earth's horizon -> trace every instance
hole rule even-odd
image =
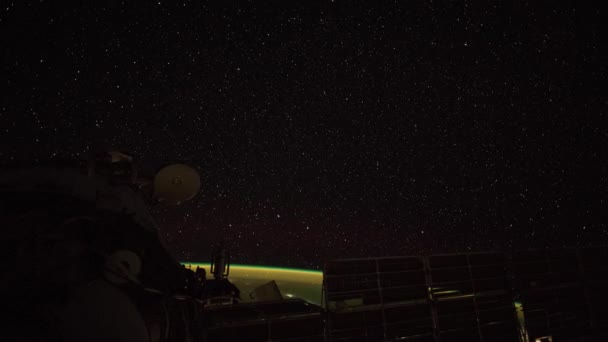
[[[228,278],[232,282],[241,290],[241,298],[246,301],[250,299],[249,295],[253,289],[269,281],[274,280],[279,288],[284,298],[300,298],[316,305],[321,305],[322,301],[322,283],[323,275],[321,271],[271,266],[231,264]],[[195,269],[197,266],[204,268],[210,274],[210,262],[180,262],[187,268]]]

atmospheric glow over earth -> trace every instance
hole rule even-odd
[[[321,304],[323,274],[319,271],[250,265],[240,265],[236,264],[230,266],[229,280],[233,282],[241,291],[241,296],[244,301],[249,300],[249,293],[255,288],[269,281],[274,280],[285,298],[300,298],[312,303],[319,305]],[[210,276],[210,263],[204,263],[182,262],[187,268],[196,269],[197,266],[206,269],[208,279]]]

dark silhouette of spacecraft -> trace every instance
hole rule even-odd
[[[197,171],[184,164],[172,164],[161,168],[152,179],[140,177],[132,156],[119,152],[93,154],[88,160],[74,160],[4,166],[0,170],[0,216],[5,236],[2,241],[1,292],[7,314],[0,336],[6,341],[208,341],[232,339],[219,318],[235,312],[233,306],[238,305],[240,320],[263,319],[269,315],[240,301],[240,290],[229,281],[230,255],[222,243],[213,249],[211,271],[212,278],[208,279],[204,269],[188,270],[171,257],[161,242],[157,227],[147,209],[153,205],[177,205],[192,198],[198,193],[201,183]],[[273,305],[273,310],[287,316],[291,313],[311,312],[312,306],[304,305],[304,309],[285,302]]]
[[[209,276],[203,268],[187,269],[174,260],[162,244],[156,225],[148,211],[150,205],[177,205],[194,197],[202,184],[196,170],[182,163],[162,167],[151,180],[141,177],[132,157],[120,152],[94,154],[87,160],[80,160],[5,166],[0,167],[0,220],[3,229],[0,290],[3,313],[0,335],[2,341],[130,341],[419,341],[608,341],[608,301],[604,293],[608,283],[608,250],[605,246],[505,253],[491,252],[444,255],[327,260],[323,267],[323,307],[298,299],[283,299],[276,283],[271,281],[253,291],[247,301],[230,279],[230,253],[223,243],[216,244],[212,252]]]

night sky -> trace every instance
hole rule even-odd
[[[180,207],[154,207],[164,242],[178,260],[207,261],[211,243],[225,238],[233,252],[233,263],[319,268],[324,258],[399,255],[572,246],[608,243],[608,131],[606,86],[607,64],[605,12],[575,2],[527,1],[490,1],[478,6],[461,1],[395,1],[399,5],[371,1],[243,2],[236,5],[214,6],[205,1],[150,2],[146,5],[123,4],[105,7],[54,5],[49,2],[3,1],[0,10],[1,50],[0,157],[4,162],[39,161],[55,158],[85,158],[92,150],[119,149],[133,154],[150,175],[163,164],[182,161],[197,166],[204,185],[198,198]]]

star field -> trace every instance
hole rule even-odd
[[[226,239],[237,263],[319,268],[325,258],[394,255],[588,245],[608,242],[606,193],[608,188],[606,69],[606,29],[600,9],[560,4],[425,2],[373,5],[357,1],[314,2],[301,5],[270,2],[220,6],[195,1],[84,7],[61,6],[42,1],[33,3],[5,2],[0,10],[3,96],[0,105],[0,157],[6,162],[60,158],[84,158],[91,149],[121,149],[135,155],[148,174],[166,163],[184,161],[197,167],[204,183],[200,196],[183,206],[153,209],[167,247],[179,260],[208,261],[211,242]]]

